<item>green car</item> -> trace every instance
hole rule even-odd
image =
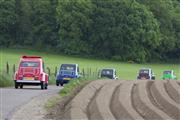
[[[177,79],[175,75],[174,76],[174,71],[172,70],[166,70],[168,71],[164,71],[163,74],[162,79],[165,80],[176,80]]]

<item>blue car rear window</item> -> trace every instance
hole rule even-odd
[[[74,65],[67,64],[63,64],[63,66],[62,64],[60,70],[64,70],[75,71],[76,66]]]

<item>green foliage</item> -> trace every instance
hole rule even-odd
[[[2,74],[1,72],[0,77],[0,87],[3,87],[12,86],[14,83],[11,76],[5,73],[6,74]]]
[[[9,45],[13,44],[14,40],[13,37],[14,37],[15,25],[17,21],[17,14],[15,12],[15,0],[0,0],[0,46],[4,46],[8,47]]]
[[[173,58],[180,57],[178,51],[180,51],[179,46],[180,46],[179,41],[180,35],[179,37],[179,33],[180,27],[179,29],[180,23],[180,14],[179,16],[180,10],[180,5],[179,1],[175,0],[138,0],[142,3],[148,7],[160,24],[161,37],[162,41],[161,45],[158,47],[157,51],[160,52],[160,56],[163,58]]]
[[[31,45],[33,37],[32,32],[32,23],[31,19],[32,9],[30,5],[30,1],[26,0],[16,0],[16,9],[15,9],[17,16],[16,31],[16,35],[14,39],[15,39],[15,41],[14,45],[22,46],[25,45]]]
[[[99,56],[102,56],[116,59],[118,55],[118,59],[126,61],[127,60],[132,60],[138,62],[146,61],[151,58],[150,53],[153,49],[158,48],[156,47],[160,44],[159,33],[159,27],[157,21],[154,19],[152,14],[142,5],[134,1],[135,2],[133,2],[129,0],[120,0],[122,1],[117,0],[111,1],[113,2],[106,0],[102,1],[95,1],[96,6],[93,13],[93,22],[92,35],[90,39],[92,40],[92,44],[96,44],[93,48],[94,54],[99,54]]]
[[[152,51],[160,44],[159,26],[156,20],[150,12],[142,5],[134,1],[133,3],[129,0],[125,0],[121,1],[117,0],[111,1],[106,0],[96,1],[95,0],[89,1],[82,0],[76,1],[70,0],[66,0],[62,2],[60,1],[57,9],[58,15],[58,19],[60,24],[60,28],[59,32],[60,40],[59,40],[61,51],[68,54],[89,54],[99,57],[103,58],[116,59],[119,55],[118,59],[123,60],[133,60],[139,62],[146,61],[151,58],[150,53]]]
[[[61,51],[67,54],[76,54],[74,55],[81,54],[87,54],[89,51],[88,39],[88,35],[90,31],[88,29],[90,28],[91,22],[90,18],[89,17],[91,13],[92,9],[92,5],[90,1],[91,0],[65,0],[63,1],[59,0],[59,3],[57,9],[58,16],[57,18],[60,25],[59,34],[59,39],[58,44],[59,42],[58,49]]]
[[[52,74],[49,76],[49,80],[48,84],[52,84],[50,85],[55,84],[56,80],[55,82],[56,78],[54,74]]]
[[[35,47],[39,48],[40,49],[47,48],[47,46],[52,46],[56,44],[57,37],[56,34],[56,26],[57,28],[55,17],[56,13],[55,12],[56,4],[56,0],[34,0],[36,1],[32,1],[31,4],[33,8],[32,15],[32,29],[33,37],[32,46],[35,42]]]
[[[170,59],[180,59],[180,26],[180,2],[177,0],[31,0],[0,0],[0,46],[7,47],[18,47],[31,48],[40,50],[53,51],[60,53],[75,55],[81,55],[85,57],[94,57],[106,59],[111,59],[125,61],[145,62],[159,59],[160,60],[166,61]]]

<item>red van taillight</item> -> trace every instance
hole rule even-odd
[[[41,74],[39,75],[34,77],[36,81],[37,80],[41,80],[43,76],[43,74]]]
[[[23,79],[23,75],[19,74],[17,74],[16,79],[21,80]]]
[[[35,78],[35,80],[39,80],[39,76],[35,76],[34,80]]]

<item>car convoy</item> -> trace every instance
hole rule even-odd
[[[20,88],[22,89],[24,85],[40,85],[41,87],[41,89],[47,89],[48,87],[49,76],[46,72],[45,74],[45,66],[43,61],[41,57],[37,56],[22,56],[20,59],[20,61],[18,69],[15,73],[13,78],[14,80],[14,84],[16,89]],[[81,76],[78,64],[62,64],[60,67],[59,71],[57,72],[56,79],[56,84],[57,86],[61,85],[62,86],[67,83],[71,80],[73,79],[80,78]],[[138,73],[137,80],[155,80],[155,75],[152,70],[153,69],[147,68],[141,68]],[[99,78],[106,78],[116,80],[119,78],[116,75],[116,70],[113,68],[103,68],[105,69],[101,69],[99,73]],[[178,78],[174,75],[174,71],[172,70],[167,70],[163,72],[162,80],[175,80]]]

